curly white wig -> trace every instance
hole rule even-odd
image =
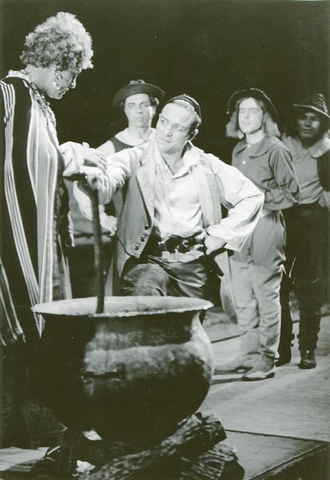
[[[20,58],[23,64],[46,68],[54,64],[59,71],[69,70],[78,74],[81,70],[93,67],[91,60],[93,54],[91,37],[79,20],[71,13],[60,12],[49,18],[43,23],[36,27],[36,29],[26,37],[23,51]]]

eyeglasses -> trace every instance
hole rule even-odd
[[[66,79],[61,72],[57,71],[54,72],[60,77],[60,78],[66,82],[67,82],[67,87],[70,89],[72,89],[76,87],[76,81],[78,74],[72,74],[70,79]]]

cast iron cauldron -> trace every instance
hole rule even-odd
[[[40,396],[67,427],[80,431],[95,429],[103,439],[129,443],[147,445],[167,436],[177,428],[178,421],[195,412],[203,401],[210,387],[213,367],[211,344],[200,322],[200,314],[212,306],[210,302],[198,299],[170,297],[105,297],[104,313],[95,314],[96,298],[66,300],[36,305],[32,310],[43,315],[46,325],[41,341],[36,379]]]

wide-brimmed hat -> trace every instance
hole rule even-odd
[[[266,93],[262,90],[258,88],[251,87],[246,89],[240,90],[233,93],[229,99],[227,109],[227,114],[232,115],[235,109],[236,104],[239,99],[245,97],[251,97],[257,100],[262,100],[265,104],[269,113],[272,117],[274,121],[277,121],[278,116],[277,111],[273,103]]]
[[[310,95],[304,99],[301,103],[296,103],[291,106],[289,110],[291,114],[296,110],[301,109],[306,109],[314,111],[322,115],[330,120],[329,112],[326,104],[324,95],[320,93],[317,93]]]
[[[164,96],[164,91],[160,88],[152,84],[144,82],[145,81],[140,79],[138,80],[132,80],[125,86],[118,91],[116,93],[113,98],[113,104],[115,108],[119,108],[121,103],[128,97],[137,94],[145,93],[146,94],[159,99]]]

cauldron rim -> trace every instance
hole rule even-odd
[[[62,300],[37,304],[32,307],[32,311],[38,314],[54,317],[72,317],[80,317],[101,319],[104,318],[108,319],[136,317],[138,315],[149,316],[161,315],[175,313],[206,311],[214,305],[211,302],[203,299],[183,297],[163,296],[164,297],[148,296],[139,296],[133,297],[114,296],[110,297],[105,297],[105,305],[103,313],[95,313],[97,301],[96,297],[91,297]],[[110,312],[111,305],[113,309]]]

